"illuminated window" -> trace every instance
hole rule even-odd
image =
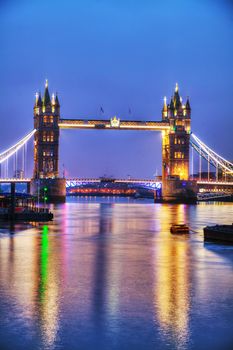
[[[45,124],[49,123],[53,123],[53,116],[43,116],[43,121]]]
[[[52,131],[50,134],[50,142],[53,142],[54,140],[54,133]]]
[[[180,146],[180,144],[184,145],[185,143],[184,139],[180,138],[175,138],[174,144],[179,144]]]
[[[43,142],[54,142],[54,133],[53,131],[49,132],[43,131]]]
[[[54,154],[53,150],[45,150],[47,151],[43,151],[43,156],[48,157],[53,157],[54,155]]]
[[[179,159],[184,159],[184,152],[174,152],[174,158]]]
[[[176,120],[176,125],[179,126],[184,126],[184,124],[183,120]]]

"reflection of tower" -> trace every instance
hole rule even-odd
[[[49,234],[49,229],[47,225],[44,225],[42,229],[41,236],[40,245],[39,268],[39,283],[38,287],[39,307],[40,325],[41,327],[43,340],[46,346],[50,346],[54,343],[56,338],[59,325],[59,287],[60,273],[59,266],[56,262],[56,259],[53,259],[50,252],[50,246],[52,242],[51,237]]]
[[[106,253],[107,255],[108,244],[106,244],[105,239],[106,234],[111,234],[111,221],[109,221],[109,217],[106,211],[111,207],[107,204],[102,203],[100,204],[99,219],[99,226],[98,239],[96,243],[96,252],[94,261],[95,265],[93,292],[94,293],[93,302],[94,302],[93,309],[94,315],[98,322],[96,323],[97,327],[102,326],[100,321],[105,311],[104,307],[106,295],[105,295],[107,287],[107,258]]]
[[[176,339],[177,349],[183,349],[189,340],[189,318],[190,296],[191,275],[190,274],[190,252],[187,237],[179,237],[171,236],[169,229],[171,223],[177,220],[180,222],[187,222],[189,213],[189,208],[184,205],[171,206],[165,205],[158,207],[161,227],[161,232],[164,238],[157,241],[156,245],[156,249],[154,257],[154,273],[155,277],[154,294],[154,303],[158,322],[164,336],[164,341],[167,341],[169,335]]]
[[[34,107],[34,128],[37,129],[34,138],[34,178],[54,178],[58,177],[58,157],[59,135],[59,128],[58,124],[60,116],[60,105],[58,99],[58,97],[53,94],[51,100],[48,88],[48,81],[46,80],[44,95],[42,100],[40,94],[36,94],[36,99]]]
[[[191,110],[190,106],[189,99],[187,99],[186,103],[182,105],[182,99],[179,94],[178,84],[176,84],[175,92],[169,104],[167,106],[166,97],[164,99],[164,104],[162,112],[162,119],[170,123],[170,131],[163,131],[162,157],[163,171],[162,175],[164,180],[170,175],[174,176],[174,175],[178,176],[182,180],[188,180],[189,176],[189,144],[190,132]]]

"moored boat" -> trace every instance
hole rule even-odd
[[[170,232],[174,234],[185,234],[189,233],[189,227],[185,224],[173,224],[170,229]]]
[[[207,241],[218,241],[227,242],[233,244],[233,224],[231,225],[222,225],[208,226],[203,229],[204,233],[204,240]]]
[[[9,221],[14,222],[44,222],[53,220],[53,213],[49,212],[49,208],[47,208],[36,206],[36,198],[28,194],[19,194],[17,193],[13,199],[10,194],[5,194],[0,197],[0,222],[5,222]]]

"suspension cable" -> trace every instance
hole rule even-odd
[[[33,131],[28,134],[22,139],[14,145],[9,148],[5,151],[1,153],[0,154],[0,163],[4,162],[6,160],[18,151],[23,145],[27,143],[34,134],[36,131],[36,129],[33,130]]]
[[[190,143],[193,148],[198,152],[200,156],[204,158],[212,165],[217,169],[221,168],[222,170],[226,171],[232,175],[233,175],[233,164],[221,156],[219,155],[209,147],[202,142],[196,135],[192,134],[191,135],[193,139],[190,139]]]

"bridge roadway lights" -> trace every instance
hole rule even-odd
[[[162,188],[162,202],[177,203],[196,203],[197,199],[197,195],[198,189],[196,182],[197,181],[193,181],[181,180],[175,176],[167,179],[163,181]]]
[[[39,192],[39,198],[41,202],[52,203],[64,203],[66,199],[66,179],[62,178],[48,178],[46,179],[32,179],[31,184],[31,194],[37,197]],[[46,188],[46,193],[45,191]]]

